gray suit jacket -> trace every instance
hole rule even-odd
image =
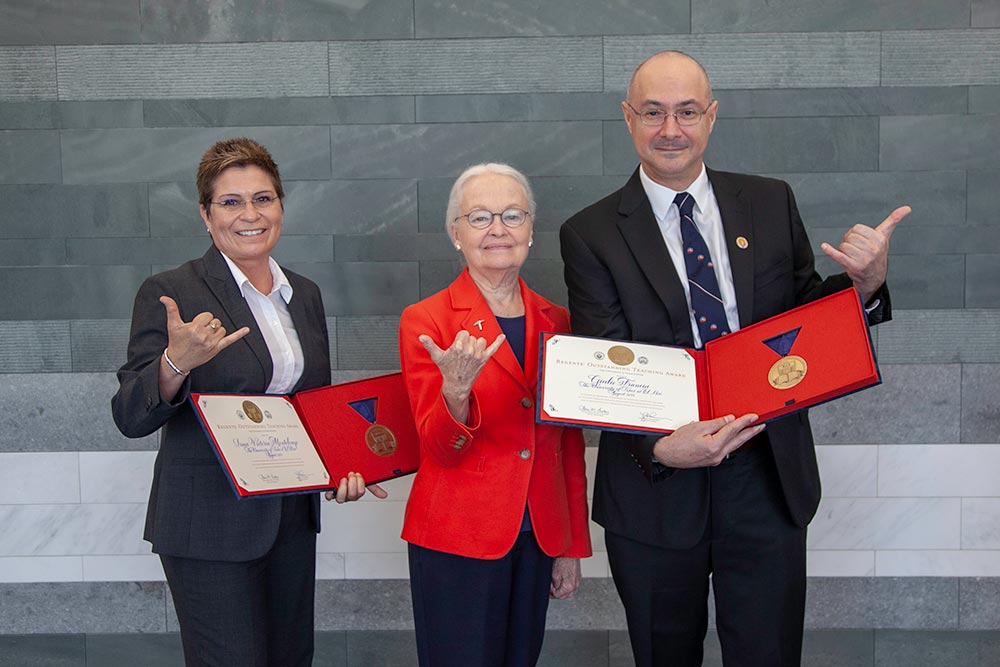
[[[147,279],[140,288],[135,300],[127,360],[118,373],[120,388],[112,400],[113,417],[120,431],[128,437],[142,437],[160,429],[160,447],[155,463],[144,536],[159,554],[210,560],[245,561],[262,556],[273,545],[279,526],[282,499],[271,497],[237,498],[187,399],[191,392],[263,393],[271,380],[273,365],[265,341],[223,257],[213,245],[203,257]],[[252,331],[205,364],[193,370],[173,402],[161,402],[158,387],[159,358],[168,343],[165,310],[158,300],[163,294],[176,300],[184,322],[205,311],[213,313],[229,333],[247,325]],[[326,319],[318,286],[307,279],[285,269],[294,293],[288,307],[301,343],[305,361],[304,372],[294,392],[330,384],[330,365]],[[319,494],[313,494],[311,509],[317,532],[319,528]]]

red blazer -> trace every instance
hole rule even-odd
[[[417,337],[425,333],[441,348],[448,348],[461,328],[490,343],[502,332],[496,319],[466,269],[448,288],[404,310],[400,322],[400,351],[402,370],[421,443],[421,460],[407,504],[402,535],[406,541],[431,549],[481,559],[498,559],[510,551],[519,533],[526,501],[538,545],[549,556],[585,557],[591,555],[586,496],[584,444],[580,430],[534,423],[538,368],[538,334],[543,331],[569,332],[567,312],[529,289],[519,281],[526,312],[525,370],[521,368],[510,346],[505,343],[484,366],[471,393],[468,424],[458,423],[449,413],[441,393],[442,375]]]

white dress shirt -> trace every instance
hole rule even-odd
[[[707,244],[714,266],[730,332],[739,331],[739,318],[730,261],[726,245],[721,216],[715,195],[703,164],[701,173],[685,191],[695,199],[693,221]],[[640,178],[677,274],[683,287],[687,301],[689,317],[696,347],[703,347],[698,326],[692,312],[687,270],[684,260],[679,208],[673,202],[678,192],[657,183],[647,176],[640,165]]]
[[[304,367],[304,354],[287,306],[293,295],[293,290],[285,275],[275,260],[269,257],[269,266],[272,277],[272,289],[267,296],[256,289],[235,263],[223,253],[225,260],[262,333],[273,363],[272,379],[266,390],[268,394],[288,394],[301,377]]]

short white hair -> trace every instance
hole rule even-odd
[[[533,192],[527,177],[517,169],[505,163],[484,163],[470,166],[458,176],[451,189],[446,212],[445,229],[451,239],[451,230],[455,223],[455,219],[461,215],[459,209],[464,188],[468,181],[474,177],[485,174],[496,174],[512,178],[519,184],[524,192],[528,207],[528,212],[534,221],[536,210],[536,204]]]

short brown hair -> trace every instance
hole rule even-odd
[[[231,167],[257,166],[270,176],[275,192],[280,200],[284,199],[284,193],[278,168],[271,154],[263,145],[247,137],[237,137],[216,142],[203,155],[199,165],[196,180],[200,205],[207,210],[212,198],[216,181],[221,173]]]

